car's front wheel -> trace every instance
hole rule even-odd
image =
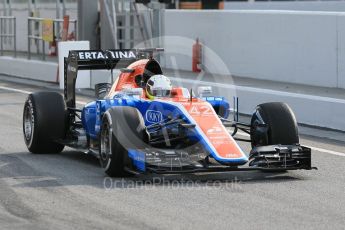
[[[299,138],[297,122],[294,114],[292,110],[286,103],[278,102],[267,103],[261,104],[257,106],[251,120],[251,139],[252,147],[280,144],[285,145],[290,145],[299,143]]]
[[[128,175],[126,171],[126,166],[130,167],[131,162],[128,156],[128,151],[131,149],[135,149],[142,148],[145,144],[145,126],[143,118],[140,112],[136,108],[130,107],[122,107],[113,107],[106,111],[103,117],[100,134],[99,156],[101,165],[104,169],[106,174],[113,177],[122,177]]]

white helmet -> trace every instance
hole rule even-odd
[[[150,99],[154,99],[154,97],[169,97],[171,93],[172,87],[171,81],[165,76],[163,75],[153,75],[148,81],[146,85],[146,91],[147,95]]]

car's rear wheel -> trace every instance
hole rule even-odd
[[[299,143],[299,139],[297,122],[294,114],[292,110],[286,103],[276,102],[268,103],[261,104],[257,106],[251,120],[251,139],[252,147],[279,144],[285,145],[289,145]]]
[[[145,144],[145,126],[143,118],[140,112],[136,108],[130,107],[112,107],[103,116],[100,135],[100,143],[99,154],[101,166],[104,168],[106,174],[113,177],[120,177],[127,176],[126,166],[130,168],[131,161],[128,156],[128,150],[142,148]]]
[[[53,92],[38,92],[29,95],[24,105],[23,118],[23,126],[24,140],[29,151],[33,153],[58,153],[62,151],[65,146],[56,142],[56,141],[64,138],[66,133],[66,124],[67,120],[66,113],[66,106],[63,97],[59,93]]]

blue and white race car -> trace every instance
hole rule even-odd
[[[99,158],[102,166],[108,176],[124,176],[130,173],[181,173],[256,170],[280,171],[302,169],[311,169],[311,149],[300,145],[296,119],[290,107],[286,103],[275,102],[258,105],[249,124],[241,123],[237,119],[229,120],[230,104],[224,97],[196,97],[186,88],[172,86],[170,81],[165,77],[159,64],[153,57],[153,53],[161,49],[137,49],[133,50],[109,50],[71,51],[64,64],[64,97],[56,92],[37,92],[29,95],[24,105],[23,120],[24,139],[28,149],[31,153],[59,153],[67,146],[92,154]],[[97,100],[90,102],[81,109],[76,107],[75,86],[78,70],[101,69],[113,70],[115,68],[122,68],[121,73],[113,84],[104,83],[96,85]],[[249,141],[253,147],[250,153],[244,153],[236,141]],[[235,138],[237,130],[241,130],[251,135],[249,140]],[[227,127],[232,127],[233,132],[229,133]],[[203,87],[202,93],[211,89]]]

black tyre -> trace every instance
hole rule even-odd
[[[60,140],[64,138],[66,133],[67,116],[66,107],[63,97],[59,93],[53,92],[37,92],[29,95],[24,105],[23,118],[23,130],[25,143],[29,151],[33,153],[58,153],[62,151],[64,147],[64,145],[57,143],[56,140]]]
[[[251,139],[252,147],[277,144],[288,145],[299,143],[298,127],[295,116],[293,112],[289,106],[285,103],[277,102],[270,103],[261,104],[257,106],[251,120]]]
[[[217,105],[212,107],[214,108],[214,109],[217,114],[218,115],[224,118],[226,113],[226,109],[222,106]]]
[[[104,168],[106,174],[112,177],[121,177],[129,175],[125,170],[126,166],[130,168],[131,164],[128,154],[128,149],[138,149],[145,146],[145,126],[143,118],[140,112],[136,108],[130,107],[113,107],[106,112],[103,116],[100,137],[100,146],[99,150],[101,166]]]

